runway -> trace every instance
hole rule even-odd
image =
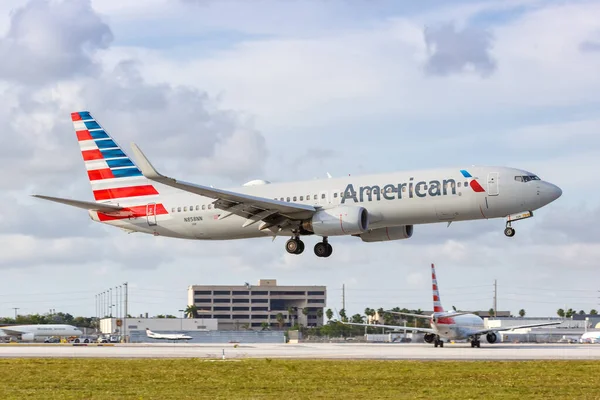
[[[215,344],[202,344],[163,343],[159,344],[117,344],[109,346],[79,346],[55,344],[43,345],[14,344],[10,345],[0,345],[0,358],[46,357],[57,358],[192,358],[215,359],[275,358],[302,359],[357,359],[406,360],[581,360],[600,359],[600,345],[588,344],[504,344],[484,345],[480,348],[471,348],[468,343],[446,343],[443,348],[435,348],[431,345],[423,344],[376,344],[354,343],[311,343],[289,344],[246,344],[236,345],[228,343],[219,345]]]

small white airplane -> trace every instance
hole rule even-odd
[[[582,334],[582,335],[579,340],[580,343],[600,343],[600,331],[592,331]]]
[[[240,187],[226,190],[185,182],[159,174],[136,144],[131,144],[138,163],[134,163],[88,111],[71,113],[72,120],[95,200],[91,202],[39,195],[33,196],[87,210],[92,220],[121,228],[128,232],[141,232],[158,236],[202,240],[226,240],[262,237],[291,236],[285,246],[288,253],[301,254],[305,246],[300,236],[317,235],[323,239],[314,246],[315,255],[328,258],[334,251],[327,238],[334,236],[355,236],[366,242],[376,242],[407,239],[413,236],[413,225],[497,218],[506,218],[505,236],[514,237],[513,222],[534,216],[532,212],[560,198],[561,189],[530,172],[514,168],[477,166],[402,172],[275,184],[262,180],[253,180]]]
[[[187,335],[181,334],[161,334],[153,332],[148,328],[146,328],[146,333],[147,337],[155,339],[176,340],[188,340],[192,339],[192,337]]]
[[[23,341],[33,341],[36,339],[54,336],[66,337],[75,336],[82,336],[83,332],[75,326],[62,324],[41,324],[37,325],[20,325],[4,326],[0,327],[0,337],[16,337]]]
[[[441,339],[458,340],[470,340],[472,347],[480,347],[480,336],[485,335],[488,342],[494,344],[497,340],[497,336],[496,332],[505,331],[510,331],[520,329],[561,324],[563,322],[558,321],[543,323],[521,325],[504,328],[485,328],[483,319],[477,315],[471,313],[451,311],[447,312],[442,308],[437,282],[434,264],[431,264],[434,312],[430,315],[416,314],[388,311],[385,312],[419,318],[429,319],[431,328],[404,327],[404,326],[376,324],[368,324],[344,322],[344,324],[351,325],[365,326],[387,328],[402,331],[412,331],[425,333],[424,340],[428,343],[434,343],[434,347],[443,347],[444,341]]]

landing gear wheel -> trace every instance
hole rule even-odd
[[[328,247],[328,243],[322,242],[318,242],[314,247],[314,253],[319,257],[326,257],[330,255]]]
[[[443,340],[439,339],[435,339],[434,342],[434,347],[438,348],[436,347],[440,346],[438,347],[443,347],[444,343]]]
[[[294,253],[298,255],[300,254],[304,251],[305,247],[304,243],[301,240],[297,239],[296,240],[298,241],[299,245],[297,251]]]
[[[286,243],[286,251],[291,254],[301,254],[303,251],[305,247],[303,242],[297,238],[291,238],[293,239],[289,239]]]
[[[513,237],[515,234],[515,229],[509,226],[505,228],[504,233],[507,237]]]

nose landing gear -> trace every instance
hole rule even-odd
[[[508,237],[513,237],[515,234],[516,233],[514,228],[512,228],[511,223],[510,221],[507,221],[505,231],[504,229],[504,234]]]

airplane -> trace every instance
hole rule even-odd
[[[476,220],[506,217],[505,236],[514,237],[513,222],[532,217],[534,211],[558,199],[563,194],[560,188],[525,170],[503,167],[477,166],[400,172],[285,183],[273,183],[260,179],[252,180],[237,188],[221,189],[186,182],[160,174],[136,144],[132,143],[136,164],[88,111],[71,112],[72,121],[94,197],[94,202],[39,195],[35,197],[87,210],[92,220],[120,228],[129,233],[140,232],[157,236],[198,240],[228,240],[265,237],[290,236],[284,247],[289,254],[301,254],[306,246],[300,237],[314,235],[323,239],[314,246],[314,253],[319,257],[328,257],[334,252],[328,238],[339,236],[354,236],[367,243],[409,239],[413,235],[414,225]]]
[[[600,331],[592,331],[584,333],[579,339],[579,343],[600,343]]]
[[[179,334],[161,334],[153,332],[148,328],[146,328],[146,333],[147,337],[155,339],[176,340],[188,340],[192,339],[192,337],[187,335]]]
[[[68,337],[75,336],[82,336],[83,332],[75,326],[62,324],[40,324],[36,325],[22,325],[0,326],[0,337],[15,337],[19,338],[23,341],[35,341],[36,338],[56,336]]]
[[[504,331],[510,331],[520,329],[561,324],[561,321],[521,325],[502,328],[485,328],[483,319],[477,315],[468,312],[444,311],[441,303],[434,264],[431,264],[433,299],[434,311],[431,315],[415,314],[401,312],[385,311],[389,313],[420,318],[429,319],[431,328],[406,327],[394,325],[372,324],[343,322],[343,324],[351,325],[377,327],[398,330],[420,332],[425,333],[424,338],[425,342],[430,343],[434,343],[434,347],[443,347],[444,343],[443,339],[458,340],[470,340],[471,347],[480,347],[480,336],[485,335],[488,343],[492,344],[497,341],[497,332]]]

